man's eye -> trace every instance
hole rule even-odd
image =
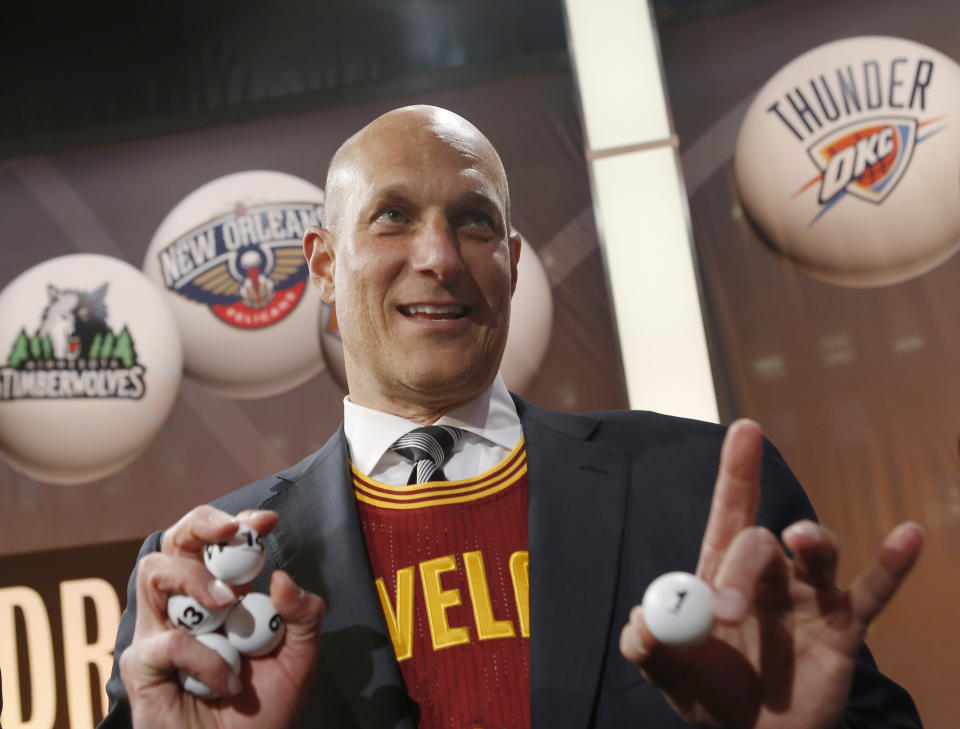
[[[378,218],[384,222],[395,224],[404,222],[407,218],[400,209],[394,208],[386,208],[379,213]]]
[[[463,224],[472,227],[477,227],[494,228],[494,222],[491,216],[482,212],[470,212],[465,215],[463,219]]]

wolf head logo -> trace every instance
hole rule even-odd
[[[75,289],[61,289],[49,283],[47,287],[48,303],[41,317],[41,323],[37,333],[41,337],[48,337],[52,348],[54,358],[75,361],[81,357],[85,358],[89,355],[92,343],[97,334],[103,335],[109,331],[106,319],[106,311],[104,300],[108,285],[107,281],[91,293]]]

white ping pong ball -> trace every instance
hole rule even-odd
[[[666,645],[689,646],[698,644],[705,640],[713,627],[713,595],[710,587],[694,575],[683,572],[669,572],[655,579],[646,589],[643,599],[643,616],[647,627],[657,640]]]
[[[228,641],[226,637],[218,633],[208,633],[197,636],[197,640],[218,653],[230,666],[234,673],[239,675],[241,668],[241,657],[236,648]],[[184,690],[203,699],[214,699],[219,696],[201,681],[182,669],[179,672],[179,677]]]
[[[230,610],[224,624],[224,632],[231,643],[244,655],[252,657],[264,656],[272,652],[282,640],[285,630],[283,618],[278,614],[269,596],[262,593],[249,593]]]
[[[221,626],[230,610],[229,606],[218,610],[211,610],[205,607],[194,598],[186,595],[172,595],[167,601],[167,614],[172,623],[181,629],[195,636],[215,631]]]
[[[262,539],[254,529],[246,525],[241,525],[238,530],[229,540],[205,545],[203,554],[206,567],[214,576],[227,583],[237,585],[249,583],[260,572],[265,562],[265,549]]]

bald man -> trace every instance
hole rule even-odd
[[[417,106],[386,113],[346,141],[328,168],[324,227],[307,231],[303,248],[322,298],[337,307],[348,385],[343,426],[321,450],[287,470],[196,509],[144,544],[119,633],[107,726],[166,727],[552,727],[684,726],[755,727],[920,726],[909,696],[878,673],[861,642],[867,627],[897,589],[919,553],[923,532],[914,524],[900,525],[885,541],[877,558],[844,591],[836,587],[837,539],[818,523],[791,472],[754,423],[742,420],[728,429],[649,413],[563,415],[542,410],[508,394],[497,373],[506,339],[521,239],[511,232],[507,178],[495,149],[470,122],[440,108]],[[215,581],[201,563],[202,544],[228,539],[243,522],[267,537],[269,564],[252,587],[269,593],[288,630],[274,654],[247,661],[239,677],[214,653],[174,627],[164,613],[170,594],[189,593],[210,609],[227,606],[244,590]],[[647,629],[639,599],[652,578],[671,569],[694,570],[713,589],[715,629],[694,649],[661,645]],[[176,672],[194,674],[223,698],[207,702],[182,691]]]

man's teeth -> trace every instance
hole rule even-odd
[[[407,315],[424,315],[437,316],[458,317],[463,315],[465,311],[465,307],[458,305],[440,305],[418,304],[401,307],[401,311]]]

